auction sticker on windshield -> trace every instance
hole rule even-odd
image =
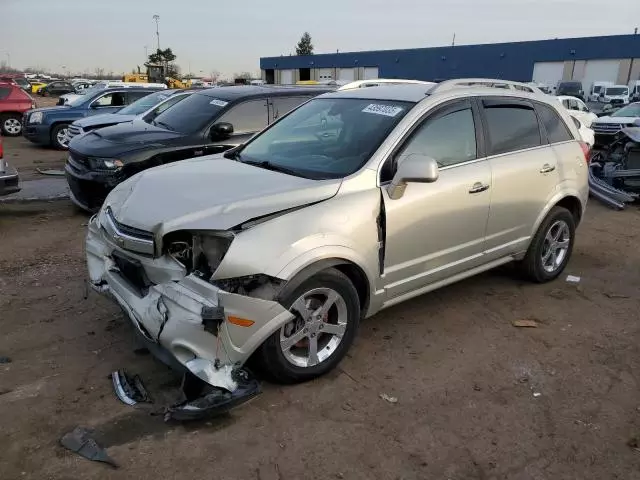
[[[370,113],[392,117],[394,117],[404,109],[400,107],[388,105],[374,104],[370,104],[361,111],[365,113]]]
[[[224,107],[229,103],[227,102],[222,100],[216,99],[214,99],[209,102],[211,105],[215,105],[220,107]]]

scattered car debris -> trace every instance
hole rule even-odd
[[[512,321],[512,325],[515,327],[532,328],[537,328],[539,324],[538,323],[537,321],[533,320],[528,320],[524,319],[526,320],[516,320]]]
[[[566,279],[567,282],[572,283],[580,283],[581,279],[582,278],[578,276],[568,275]]]
[[[539,392],[535,392],[534,391],[533,396],[536,398],[540,397],[542,394]]]
[[[138,375],[131,377],[128,376],[124,370],[116,370],[111,375],[111,377],[116,395],[123,403],[133,406],[139,403],[152,403],[149,395]]]
[[[638,201],[640,190],[640,125],[634,127],[624,128],[616,135],[615,140],[604,149],[593,154],[589,166],[589,186],[591,195],[606,205],[617,210],[623,210],[627,203]]]
[[[99,445],[93,437],[93,433],[89,430],[83,427],[78,426],[72,431],[65,434],[60,441],[61,445],[70,450],[90,460],[106,463],[114,468],[119,468],[118,464],[109,456],[104,448]]]
[[[4,356],[0,356],[0,364],[12,363],[12,359],[10,357]]]
[[[46,169],[36,168],[37,172],[44,175],[55,176],[64,176],[65,174],[64,170],[56,169]]]
[[[392,404],[396,404],[398,401],[397,397],[390,396],[385,393],[382,393],[378,396],[380,396],[380,398]]]
[[[604,295],[612,299],[627,299],[631,297],[627,295],[613,293],[605,292]]]
[[[627,445],[637,452],[640,452],[640,436],[633,436],[627,443]]]
[[[182,386],[183,400],[167,409],[164,420],[188,421],[201,419],[220,415],[250,400],[259,394],[261,390],[259,382],[252,376],[248,370],[237,369],[232,372],[232,377],[237,386],[232,392],[224,388],[212,386],[190,372],[186,372],[183,378]]]

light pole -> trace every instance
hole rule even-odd
[[[146,45],[144,46],[145,56],[145,62],[149,61],[148,60],[148,46]]]
[[[157,15],[153,15],[153,19],[154,19],[156,23],[156,27],[157,45],[157,50],[160,50],[160,46],[159,27],[159,22],[160,16],[156,14]]]
[[[8,61],[8,65],[7,65],[10,70],[11,66],[11,57],[9,52],[4,53],[6,54]]]

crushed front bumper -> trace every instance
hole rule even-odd
[[[86,247],[90,284],[94,290],[111,296],[127,314],[140,335],[158,347],[150,350],[166,363],[165,354],[195,375],[212,386],[224,388],[232,392],[238,387],[231,373],[246,362],[253,352],[274,332],[293,319],[293,315],[278,302],[229,293],[193,275],[186,275],[181,264],[168,257],[153,258],[120,248],[100,225],[99,216],[94,216],[89,222]],[[248,327],[239,326],[227,320],[231,316],[250,320],[255,323]],[[139,271],[139,276],[121,267],[123,256]],[[140,285],[139,278],[144,278],[147,285]]]

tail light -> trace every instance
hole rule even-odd
[[[585,142],[581,141],[579,142],[583,152],[585,159],[585,161],[588,165],[590,161],[590,155],[591,149],[589,145]]]

